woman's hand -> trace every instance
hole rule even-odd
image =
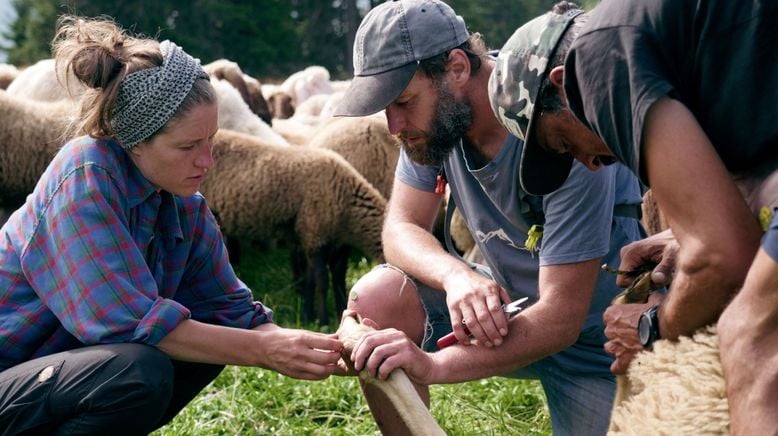
[[[299,379],[314,380],[323,379],[340,370],[337,365],[343,346],[336,336],[295,329],[281,328],[271,324],[265,324],[254,329],[262,333],[260,339],[264,351],[263,366],[276,371],[287,376]]]

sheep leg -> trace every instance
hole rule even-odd
[[[445,433],[431,414],[426,406],[419,396],[413,384],[402,369],[398,368],[392,372],[386,380],[381,380],[371,376],[366,370],[362,370],[358,375],[363,384],[365,394],[375,398],[381,398],[380,403],[392,409],[392,414],[396,419],[391,423],[393,431],[398,434],[417,435],[445,435]],[[349,357],[352,350],[362,335],[374,329],[359,323],[354,317],[344,317],[337,333],[344,346],[343,359],[353,369],[353,365]],[[384,427],[385,423],[378,423],[381,432],[386,434],[388,429]]]
[[[331,277],[335,305],[337,315],[341,313],[346,309],[346,276],[348,265],[349,256],[352,248],[346,245],[341,246],[333,249],[329,257],[328,261]]]
[[[294,282],[296,291],[303,301],[302,316],[303,322],[311,322],[314,318],[314,308],[313,304],[314,298],[313,292],[314,282],[307,257],[298,246],[291,250],[290,257]]]
[[[315,290],[317,313],[317,318],[319,325],[328,325],[329,319],[327,308],[327,294],[329,283],[329,276],[327,268],[326,256],[324,254],[324,250],[321,248],[316,250],[308,256],[308,263],[309,271],[313,280],[313,287]]]

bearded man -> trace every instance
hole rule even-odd
[[[403,144],[382,236],[387,261],[360,279],[353,288],[348,308],[384,329],[364,337],[352,355],[357,370],[367,368],[372,374],[385,378],[394,368],[403,367],[427,403],[429,384],[461,382],[495,375],[539,379],[547,397],[554,434],[605,434],[616,385],[609,368],[613,360],[604,350],[603,311],[619,291],[613,276],[601,271],[600,264],[618,265],[620,247],[645,236],[638,219],[642,192],[636,179],[623,165],[611,165],[596,173],[570,160],[570,178],[556,191],[538,198],[528,195],[518,181],[524,142],[505,130],[491,109],[487,84],[495,65],[478,34],[469,34],[461,17],[443,2],[432,0],[404,0],[382,3],[367,14],[357,32],[354,51],[355,76],[337,112],[342,116],[365,116],[385,109],[389,129]],[[452,201],[459,208],[487,264],[474,267],[446,250],[430,232],[442,199],[440,181],[449,183]],[[390,435],[396,430],[379,396],[364,392],[382,432]],[[582,11],[567,3],[558,5],[560,26],[564,31]],[[501,305],[526,296],[533,304],[509,320]],[[439,350],[435,341],[452,332],[459,344]],[[558,92],[543,97],[563,108]]]

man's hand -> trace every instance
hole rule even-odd
[[[638,270],[647,265],[655,265],[650,278],[655,284],[666,286],[671,282],[679,247],[670,229],[647,238],[633,242],[623,247],[620,253],[621,260],[619,270],[630,271]],[[616,284],[621,287],[628,287],[634,279],[634,276],[624,275],[618,275]]]
[[[503,303],[510,303],[510,297],[505,289],[495,282],[469,269],[464,273],[451,276],[444,283],[447,303],[452,323],[452,328],[459,342],[463,344],[470,344],[469,335],[465,333],[464,326],[466,325],[472,335],[479,343],[488,347],[501,345],[504,337],[508,332],[508,319],[502,308]]]
[[[641,314],[653,305],[660,303],[665,295],[655,292],[650,295],[648,303],[644,304],[620,304],[612,305],[606,309],[603,316],[606,326],[604,332],[609,341],[604,344],[604,350],[616,358],[611,367],[611,371],[615,374],[625,374],[635,355],[643,349],[637,334],[637,325]]]
[[[433,367],[433,362],[430,356],[418,347],[404,332],[394,329],[375,330],[364,334],[354,347],[350,357],[356,371],[366,369],[371,376],[384,380],[397,368],[402,368],[413,382],[422,385],[428,385]]]

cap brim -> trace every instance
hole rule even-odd
[[[403,66],[377,74],[364,76],[355,76],[347,89],[334,113],[335,116],[367,116],[378,112],[384,109],[401,94],[410,82],[418,66],[416,61]]]
[[[532,195],[544,195],[555,191],[562,186],[568,177],[573,163],[573,157],[569,154],[561,154],[544,150],[532,140],[525,141],[521,159],[519,178],[523,190]]]

